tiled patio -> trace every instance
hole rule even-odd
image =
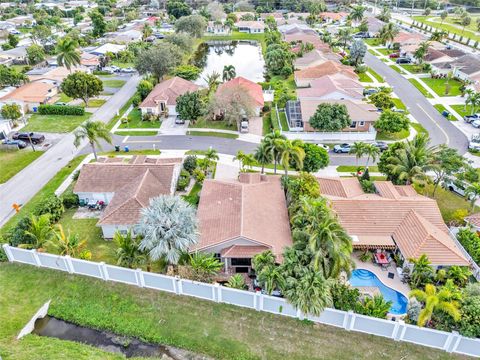
[[[73,219],[85,219],[100,218],[101,214],[102,214],[103,210],[93,210],[89,209],[86,207],[79,207],[73,216]]]

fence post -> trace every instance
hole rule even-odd
[[[403,330],[405,326],[405,322],[402,320],[398,320],[400,321],[395,322],[395,326],[392,335],[392,339],[394,339],[396,341],[400,341],[400,337],[402,334]]]
[[[344,320],[343,326],[345,330],[349,331],[353,329],[354,324],[355,320],[355,313],[351,310],[347,312],[345,317]]]
[[[177,285],[176,288],[176,293],[180,295],[184,293],[183,292],[182,279],[181,279],[177,276],[176,275],[175,280]]]
[[[219,302],[218,297],[219,288],[219,284],[217,283],[215,283],[213,287],[212,285],[212,300],[215,302]]]
[[[5,252],[9,262],[13,262],[14,260],[13,254],[11,253],[10,246],[7,244],[3,244],[3,246],[4,252]]]
[[[223,297],[222,295],[223,287],[218,284],[219,285],[217,289],[217,301],[219,302],[223,302]]]
[[[143,276],[143,272],[139,267],[136,271],[135,276],[136,274],[137,285],[140,287],[144,287],[145,285]]]
[[[31,249],[33,250],[30,250],[34,259],[35,263],[35,265],[40,267],[41,265],[38,255],[35,249]]]
[[[102,275],[102,279],[106,281],[110,280],[109,279],[108,274],[105,263],[104,262],[100,262],[99,264],[99,268],[100,272]]]
[[[450,353],[454,352],[456,350],[461,339],[461,337],[457,331],[452,331],[449,335],[443,347],[444,350]]]
[[[73,262],[72,264],[71,257],[69,255],[65,255],[67,256],[64,256],[65,263],[67,268],[67,271],[72,274],[73,272],[74,274]]]
[[[260,311],[264,311],[264,295],[259,291],[257,291],[258,299],[260,301],[257,301],[258,310]]]

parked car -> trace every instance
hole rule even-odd
[[[401,57],[402,58],[397,58],[396,63],[399,64],[410,64],[412,61],[411,60],[407,58]]]
[[[5,145],[15,145],[20,149],[22,149],[26,147],[27,145],[27,143],[21,140],[13,140],[7,139],[3,141],[4,146]]]
[[[123,73],[134,73],[136,70],[134,68],[128,67],[129,68],[124,68],[120,69],[120,72]]]
[[[41,143],[45,140],[45,136],[40,134],[32,133],[34,132],[28,133],[23,133],[17,132],[13,134],[12,139],[15,140],[21,140],[27,142],[31,142],[36,145]]]
[[[398,58],[400,57],[400,53],[391,53],[390,55],[389,53],[389,58],[393,59],[394,58]]]
[[[344,144],[336,145],[335,145],[333,150],[335,154],[336,153],[349,153],[351,149],[351,145],[347,143],[342,143]]]
[[[377,141],[372,144],[377,147],[379,150],[383,152],[384,151],[388,149],[388,144],[385,142],[381,141]]]
[[[330,151],[330,147],[328,145],[319,143],[319,144],[316,145],[322,148],[328,152]]]
[[[378,89],[374,88],[368,88],[363,90],[363,95],[366,96],[371,95],[377,93],[378,93]]]
[[[21,33],[21,32],[15,29],[10,29],[9,32],[10,34],[15,35],[20,35]]]
[[[471,139],[469,142],[468,149],[476,151],[480,151],[480,134],[474,134],[476,135],[472,135]]]
[[[480,128],[480,119],[476,120],[475,120],[471,122],[471,125],[476,128]]]
[[[452,192],[454,192],[463,197],[465,197],[466,189],[471,185],[467,182],[456,179],[448,178],[442,183],[442,186]],[[474,195],[470,195],[467,200],[470,200],[471,196],[473,196]]]
[[[464,121],[468,123],[472,123],[471,122],[476,120],[480,120],[480,113],[476,113],[478,114],[468,115],[464,116]]]
[[[369,32],[359,32],[355,34],[354,33],[353,38],[358,39],[369,38],[371,37]]]
[[[111,67],[105,67],[101,70],[104,72],[106,72],[110,74],[112,74],[116,71]]]
[[[67,103],[63,102],[57,102],[53,105],[60,106],[67,106]]]
[[[248,133],[249,131],[249,122],[247,117],[243,116],[241,121],[240,124],[240,132],[243,133]]]
[[[154,33],[153,36],[154,36],[158,39],[162,39],[166,36],[164,34],[160,33]]]
[[[175,124],[179,125],[184,124],[185,124],[185,120],[181,119],[179,115],[177,115],[175,119]]]

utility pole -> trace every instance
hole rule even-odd
[[[413,17],[413,13],[415,0],[412,0],[411,17],[412,15]]]

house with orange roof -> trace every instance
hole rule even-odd
[[[364,87],[360,82],[343,75],[339,73],[334,75],[326,75],[318,79],[311,81],[310,87],[297,89],[297,97],[300,99],[315,100],[362,100],[364,96],[363,93]]]
[[[280,177],[262,175],[258,173],[241,173],[237,181],[204,180],[197,212],[199,227],[199,242],[189,250],[215,254],[224,262],[226,272],[241,273],[248,273],[251,269],[253,256],[270,249],[276,257],[278,263],[282,262],[282,255],[285,248],[292,245],[290,226],[285,196],[280,183]]]
[[[427,255],[433,267],[456,265],[463,266],[469,266],[469,262],[457,246],[444,222],[436,201],[417,193],[410,185],[398,186],[388,181],[374,181],[375,194],[368,194],[364,192],[357,178],[317,178],[321,194],[326,199],[337,216],[340,223],[352,239],[354,249],[390,249],[401,255],[408,265],[409,259],[418,258],[423,254]]]
[[[320,17],[326,24],[338,22],[339,23],[344,23],[348,17],[348,13],[344,12],[323,12],[319,14]]]
[[[314,49],[314,50],[304,54],[302,57],[299,57],[294,60],[294,68],[297,70],[302,70],[310,67],[314,67],[322,64],[327,61],[331,60],[336,61],[341,60],[339,55],[329,51],[325,51]]]
[[[200,87],[192,82],[179,77],[173,77],[173,78],[163,81],[155,86],[149,94],[138,107],[142,111],[142,115],[151,114],[159,116],[169,116],[176,115],[176,99],[187,92],[194,92],[200,89]]]
[[[300,70],[294,72],[294,77],[297,87],[309,87],[312,81],[320,78],[327,75],[332,75],[340,73],[352,79],[357,80],[358,76],[351,67],[342,64],[336,61],[330,60],[316,66],[310,67]]]
[[[53,103],[58,99],[58,87],[53,83],[38,81],[27,83],[17,88],[0,98],[0,107],[6,104],[10,104],[14,103],[19,105],[25,113],[36,110],[39,105]]]
[[[217,96],[221,96],[224,94],[224,90],[230,88],[236,89],[240,89],[245,92],[249,94],[253,101],[254,108],[256,116],[259,116],[262,109],[264,105],[264,97],[262,87],[258,84],[254,82],[243,77],[237,77],[219,85],[216,92]]]
[[[78,195],[80,202],[86,204],[94,204],[100,202],[106,205],[96,225],[102,228],[103,236],[110,240],[116,231],[125,233],[130,229],[134,230],[134,226],[138,224],[142,209],[149,206],[150,199],[162,195],[174,195],[177,181],[181,168],[182,159],[178,158],[168,159],[149,158],[145,156],[134,156],[126,162],[121,158],[101,158],[99,162],[84,164],[80,171],[78,179],[74,187],[73,192]]]

